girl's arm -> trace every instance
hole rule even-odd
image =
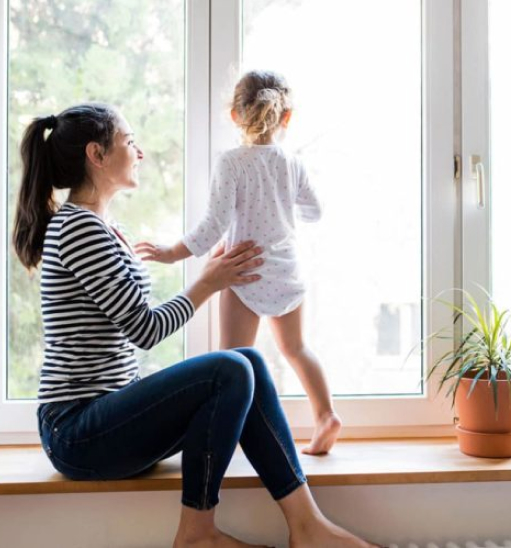
[[[228,153],[224,153],[219,159],[215,167],[212,178],[206,214],[198,225],[184,236],[182,243],[196,257],[202,256],[218,243],[228,228],[235,214],[236,198],[236,182],[237,176],[232,161],[228,158]]]
[[[308,222],[314,222],[320,220],[322,213],[322,208],[313,186],[310,183],[307,172],[302,164],[298,162],[298,190],[295,202],[297,206],[297,216],[301,221]]]
[[[225,154],[220,157],[216,165],[211,183],[207,210],[203,218],[195,228],[185,235],[181,241],[171,246],[157,245],[147,242],[136,243],[135,250],[143,260],[156,261],[164,263],[171,263],[188,258],[192,255],[198,257],[203,255],[218,243],[229,226],[235,213],[236,193],[235,170]]]

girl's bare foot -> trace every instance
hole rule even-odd
[[[324,416],[320,417],[316,424],[313,436],[309,445],[302,450],[302,453],[310,455],[320,455],[328,453],[335,443],[341,427],[341,421],[339,417],[334,411]]]
[[[203,533],[205,534],[192,537],[188,537],[183,535],[178,532],[174,541],[173,547],[178,548],[192,547],[209,548],[248,548],[259,547],[257,546],[248,544],[224,533],[217,529],[213,531]]]

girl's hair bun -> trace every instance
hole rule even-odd
[[[280,100],[280,94],[278,90],[274,88],[262,88],[257,91],[256,95],[255,100],[259,102],[275,102]]]
[[[291,109],[290,91],[284,77],[269,71],[252,71],[245,74],[240,80],[235,88],[232,107],[238,115],[246,144],[252,144],[260,140],[264,141],[270,138],[280,125],[283,114]]]

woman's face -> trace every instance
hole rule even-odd
[[[118,119],[117,127],[111,147],[105,155],[104,162],[104,169],[103,173],[106,177],[113,191],[135,188],[139,186],[138,171],[138,167],[143,157],[142,150],[135,144],[133,131],[123,116],[119,114]]]

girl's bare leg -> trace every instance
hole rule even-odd
[[[325,517],[317,506],[307,484],[304,484],[282,499],[277,501],[286,518],[289,530],[289,547],[350,547],[355,548],[376,547],[333,523]]]
[[[260,320],[260,317],[243,304],[234,292],[229,288],[222,291],[220,297],[220,349],[230,349],[240,347],[249,347],[254,345]]]
[[[269,323],[279,348],[296,372],[310,400],[314,415],[316,427],[310,445],[304,449],[303,453],[314,455],[327,453],[335,442],[341,427],[341,421],[334,410],[331,396],[325,374],[317,358],[308,347],[304,344],[302,336],[302,317],[303,305],[300,305],[297,309],[283,316],[270,318]]]
[[[216,528],[214,521],[214,509],[208,510],[197,510],[186,506],[182,506],[181,518],[177,533],[174,542],[173,547],[206,547],[210,548],[223,547],[229,548],[240,547],[255,547],[257,546],[247,544],[235,538],[224,533]]]

